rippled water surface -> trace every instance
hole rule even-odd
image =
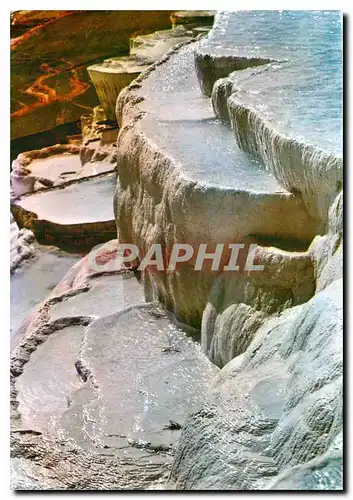
[[[218,370],[202,353],[199,346],[181,329],[173,324],[166,314],[154,304],[129,307],[123,311],[96,320],[89,327],[71,326],[60,329],[49,335],[47,340],[35,350],[16,384],[23,426],[40,431],[49,437],[65,439],[83,448],[100,453],[107,449],[117,449],[131,456],[145,456],[147,451],[168,450],[175,445],[181,431],[169,429],[170,420],[182,425],[189,413],[197,409],[204,402],[206,391],[213,376]],[[75,363],[79,358],[88,369],[93,379],[83,382],[75,369]]]
[[[294,132],[300,138],[336,154],[342,153],[342,40],[342,14],[338,11],[240,11],[238,12],[222,12],[218,14],[214,28],[208,37],[201,45],[203,51],[217,55],[227,54],[245,57],[261,57],[281,61],[280,65],[275,65],[276,71],[266,73],[265,77],[259,77],[249,81],[245,87],[250,95],[250,104],[255,105],[258,109],[262,107],[272,113],[274,122],[284,131]]]

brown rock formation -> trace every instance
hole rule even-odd
[[[16,138],[51,129],[57,125],[78,120],[85,110],[91,110],[98,102],[94,88],[90,83],[86,69],[87,65],[97,62],[105,57],[128,54],[129,38],[138,34],[148,33],[158,29],[170,27],[170,11],[77,11],[59,11],[60,15],[54,17],[46,13],[41,23],[26,31],[20,36],[12,40],[11,51],[11,116],[12,120],[11,137]],[[27,10],[27,14],[14,13],[15,22],[29,22],[31,15]],[[29,11],[34,13],[35,22],[42,18],[41,11]]]

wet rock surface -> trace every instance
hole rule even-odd
[[[79,147],[71,145],[64,145],[59,144],[45,148],[20,153],[12,163],[11,176],[11,185],[14,197],[19,197],[32,191],[46,187],[52,187],[55,183],[63,179],[67,173],[74,174],[80,167],[77,155],[79,152]]]
[[[12,352],[12,480],[14,489],[153,489],[165,482],[183,423],[189,413],[203,403],[205,391],[218,369],[202,354],[199,344],[157,304],[145,304],[142,287],[132,272],[120,264],[116,254],[117,242],[111,241],[110,246],[97,253],[102,272],[94,268],[92,258],[85,257],[74,266],[54,289],[48,299],[40,304],[28,320],[23,335]],[[73,469],[78,454],[81,463]]]
[[[34,255],[35,251],[33,243],[35,240],[34,234],[30,231],[25,229],[19,230],[17,225],[13,218],[12,214],[10,214],[10,273],[11,275],[21,266],[22,262],[30,259]]]
[[[201,95],[194,67],[194,51],[198,45],[194,43],[181,48],[148,74],[148,78],[141,79],[142,88],[134,92],[144,100],[137,107],[148,114],[141,119],[141,127],[146,136],[163,151],[168,151],[180,166],[185,178],[213,186],[258,192],[263,193],[284,192],[284,190],[259,162],[255,161],[248,155],[237,148],[230,129],[215,118],[210,101]]]
[[[193,43],[177,46],[163,59],[143,73],[135,82],[122,92],[117,102],[117,114],[121,129],[118,139],[118,154],[119,186],[115,203],[121,242],[134,243],[143,250],[153,241],[168,249],[173,242],[192,244],[196,250],[201,242],[251,241],[260,244],[266,237],[300,241],[308,246],[318,229],[318,222],[310,217],[303,204],[302,198],[283,189],[266,168],[238,148],[234,140],[231,129],[213,118],[209,100],[201,95],[196,76],[193,72],[193,51],[198,44]],[[158,298],[182,321],[200,328],[202,315],[215,275],[211,273],[193,273],[191,262],[180,266],[179,274],[152,273],[144,282],[154,290],[158,289]]]
[[[97,139],[95,147],[91,147],[87,144],[78,146],[72,145],[64,145],[60,144],[37,150],[28,151],[19,155],[12,163],[11,180],[11,185],[14,199],[18,198],[24,194],[64,184],[69,181],[77,181],[84,178],[88,178],[105,173],[110,173],[114,171],[116,165],[114,149],[109,145],[103,145],[101,140]]]
[[[100,221],[113,220],[112,208],[110,202],[115,186],[115,177],[111,175],[106,177],[102,177],[92,180],[86,180],[79,183],[71,184],[58,189],[47,190],[24,197],[15,204],[28,212],[34,212],[38,219],[45,219],[58,224],[81,224],[92,222],[96,220]],[[88,206],[91,199],[94,206]],[[96,197],[92,196],[94,192],[98,195]],[[97,213],[93,213],[96,207]]]
[[[51,188],[35,193],[30,193],[14,201],[11,207],[12,212],[19,225],[33,231],[39,241],[60,246],[61,248],[83,250],[113,238],[116,233],[112,202],[113,197],[116,186],[116,174],[101,174],[92,179],[81,179],[76,182],[70,182],[56,188]]]
[[[136,279],[132,279],[131,274],[116,274],[106,275],[92,277],[89,281],[90,288],[85,293],[69,296],[64,300],[53,305],[50,310],[50,318],[53,320],[63,317],[82,315],[99,316],[109,315],[119,309],[126,307],[131,304],[143,301],[143,291],[141,286]]]
[[[17,345],[26,330],[30,315],[35,307],[41,303],[52,291],[71,266],[81,258],[81,255],[75,254],[68,254],[54,247],[43,246],[33,241],[35,236],[32,234],[31,251],[25,260],[23,258],[11,277],[11,292],[10,296],[11,304],[10,314],[11,320],[10,324],[11,346],[11,350]]]
[[[341,191],[330,208],[328,216],[328,231],[326,235],[322,236],[317,236],[313,241],[309,249],[311,253],[314,264],[317,286],[316,290],[320,291],[324,289],[335,280],[343,277],[343,191]]]
[[[329,30],[332,14],[252,11],[217,14],[215,27],[203,42],[181,42],[121,92],[116,108],[120,131],[115,145],[115,133],[87,140],[82,148],[33,151],[17,158],[13,180],[22,191],[12,198],[14,216],[27,229],[13,230],[12,268],[20,279],[22,268],[41,270],[33,233],[56,238],[60,245],[88,246],[116,237],[116,222],[119,237],[86,255],[64,275],[66,253],[60,268],[57,249],[40,253],[44,264],[54,255],[50,293],[43,302],[46,273],[34,288],[39,302],[15,333],[11,361],[11,445],[13,489],[93,489],[262,490],[339,490],[343,489],[342,314],[343,208],[341,159],[326,141],[331,125],[339,130],[336,101],[339,93],[336,45],[339,23]],[[152,242],[167,250],[176,242],[197,245],[204,241],[256,244],[256,262],[265,265],[261,273],[217,271],[194,271],[195,258],[172,274],[158,271],[139,272],[123,264],[118,242],[136,243],[143,254]],[[174,27],[183,21],[188,27],[188,37],[206,33],[193,25],[202,18],[212,19],[212,12],[175,14],[170,39],[184,36],[185,28]],[[133,58],[164,49],[164,32],[135,38],[130,42]],[[324,58],[328,68],[320,89],[309,79],[321,73],[317,63]],[[285,120],[299,86],[302,93],[292,123]],[[30,307],[29,294],[17,295],[19,317]],[[311,141],[316,118],[323,137],[322,150],[315,149],[320,142]],[[309,33],[301,45],[298,23]],[[303,51],[303,71],[299,74],[296,60]],[[321,103],[313,114],[312,97],[318,96]],[[268,25],[275,23],[279,45]],[[323,101],[328,83],[332,84],[332,93]],[[298,135],[307,130],[308,144]],[[109,218],[110,231],[102,227]]]
[[[35,160],[31,163],[30,167],[33,174],[51,180],[54,184],[58,182],[68,180],[69,176],[75,175],[81,166],[81,164],[79,156],[73,157],[64,154],[62,155],[57,155],[49,162],[45,159],[41,159]]]
[[[244,353],[226,365],[214,381],[211,402],[206,403],[200,411],[190,417],[184,427],[172,471],[170,484],[179,489],[312,489],[342,489],[342,479],[341,458],[336,444],[342,429],[342,282],[338,280],[305,304],[286,311],[277,319],[271,321],[257,332],[257,338]]]
[[[55,422],[55,418],[67,409],[69,399],[74,391],[78,390],[81,385],[81,380],[75,369],[75,364],[81,343],[84,330],[84,326],[67,326],[52,333],[45,342],[34,351],[24,369],[23,375],[18,380],[16,387],[18,393],[19,411],[21,415],[21,427],[47,434]]]
[[[86,457],[78,468],[80,489],[94,489],[96,478],[83,473],[84,467],[95,467],[101,476],[99,489],[112,488],[112,471],[115,470],[115,488],[132,488],[139,484],[145,488],[158,484],[170,467],[171,457],[186,416],[204,401],[204,393],[217,370],[200,351],[200,347],[179,327],[175,326],[166,313],[156,304],[143,305],[142,295],[138,300],[133,274],[123,275],[125,292],[115,300],[110,297],[112,310],[121,311],[98,319],[84,314],[90,299],[68,305],[71,301],[90,292],[77,289],[74,296],[57,296],[42,305],[42,315],[13,354],[13,400],[17,423],[13,430],[14,448],[13,456],[25,459],[24,446],[31,447],[33,464],[27,478],[26,467],[15,473],[16,485],[26,484],[33,475],[38,478],[40,488],[44,487],[48,476],[44,473],[42,452],[53,473],[54,483],[60,488],[67,488],[67,480],[73,481],[76,474],[66,477],[67,470],[56,469],[56,454],[71,461],[76,453]],[[96,280],[107,280],[106,287],[112,286],[112,280],[103,277],[92,279],[91,290],[95,290]],[[107,312],[101,307],[96,310],[97,317]],[[126,308],[127,303],[138,303],[142,305]],[[100,297],[102,307],[106,299],[103,292]],[[63,307],[58,314],[58,305]],[[132,479],[130,471],[135,472]]]
[[[246,350],[262,324],[266,323],[272,316],[276,316],[282,311],[299,304],[307,302],[314,294],[315,290],[314,275],[314,265],[310,252],[288,252],[272,247],[263,248],[258,247],[258,260],[264,267],[262,272],[245,273],[241,275],[227,272],[221,274],[214,282],[203,314],[202,323],[201,343],[203,350],[214,363],[221,367]]]

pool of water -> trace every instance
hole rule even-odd
[[[244,88],[246,95],[246,102],[263,112],[271,114],[273,121],[279,126],[281,131],[288,133],[337,155],[342,155],[342,111],[343,61],[342,14],[338,11],[287,11],[251,11],[221,12],[217,15],[214,27],[207,38],[201,42],[199,50],[204,53],[215,55],[231,55],[239,57],[257,57],[275,60],[281,64],[274,64],[274,71],[265,72],[262,76],[247,78]]]
[[[63,436],[79,442],[81,446],[112,447],[125,447],[129,444],[161,446],[167,448],[175,444],[180,435],[180,431],[169,429],[170,419],[182,425],[188,414],[199,407],[206,396],[206,390],[218,369],[202,354],[199,344],[193,341],[181,328],[174,325],[165,313],[154,304],[130,307],[119,313],[103,317],[94,322],[86,329],[80,355],[92,372],[97,393],[90,401],[80,393],[73,395],[72,405],[57,423],[58,429],[63,429]]]
[[[203,354],[200,347],[180,326],[176,326],[165,312],[154,303],[131,306],[121,311],[95,320],[88,327],[70,326],[62,328],[50,334],[44,343],[37,347],[16,383],[22,427],[34,429],[43,433],[49,438],[68,440],[85,449],[103,453],[108,449],[115,449],[126,455],[140,458],[154,451],[169,452],[180,436],[180,429],[189,413],[199,408],[204,401],[209,384],[218,370]],[[82,381],[75,368],[75,363],[79,358],[92,376],[88,381]],[[125,297],[115,305],[115,312],[127,301]],[[177,428],[170,428],[170,421],[177,423]],[[130,302],[136,303],[136,299],[130,296]],[[101,304],[106,299],[101,295]]]
[[[41,245],[34,243],[35,252],[33,257],[26,262],[11,276],[10,289],[10,299],[11,305],[10,310],[11,350],[18,344],[22,336],[20,326],[35,307],[48,296],[68,271],[83,256],[78,254],[69,254],[54,247]]]
[[[114,274],[109,276],[98,276],[89,281],[91,288],[86,292],[72,296],[54,305],[50,309],[50,319],[53,320],[64,317],[81,316],[96,316],[98,317],[111,314],[132,304],[144,303],[143,288],[133,275],[125,274],[118,275]]]
[[[32,171],[33,175],[49,179],[53,181],[57,180],[60,176],[63,179],[71,174],[74,174],[82,168],[82,167],[79,155],[63,154],[58,155],[53,155],[46,158],[33,160],[29,165],[30,170]]]
[[[114,221],[113,206],[113,198],[116,186],[116,179],[114,174],[108,174],[108,175],[83,181],[69,185],[61,189],[48,190],[32,194],[21,199],[18,203],[22,207],[37,214],[39,219],[48,220],[60,224],[77,224],[104,221]]]
[[[141,125],[148,133],[148,137],[180,163],[183,174],[189,179],[214,186],[259,192],[273,192],[283,190],[273,176],[261,164],[237,147],[231,129],[215,117],[209,100],[201,94],[194,66],[194,53],[195,43],[183,48],[165,63],[152,72],[142,86],[142,92],[146,99],[140,106],[149,112],[141,121]]]
[[[70,403],[69,396],[83,385],[82,381],[75,368],[75,363],[78,357],[83,335],[84,327],[80,326],[71,326],[59,330],[49,335],[47,340],[32,353],[29,361],[25,366],[24,375],[20,377],[17,382],[18,398],[22,424],[25,428],[38,429],[46,433],[51,427],[56,418],[64,412]]]

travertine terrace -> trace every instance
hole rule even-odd
[[[127,50],[87,68],[101,103],[94,114],[82,117],[82,144],[56,145],[23,153],[12,163],[12,213],[21,230],[12,222],[13,302],[18,319],[13,321],[11,365],[12,484],[15,489],[130,490],[343,490],[343,299],[342,16],[338,11],[273,11],[201,12],[173,12],[165,29],[151,33],[152,26],[126,37]],[[195,254],[170,273],[151,265],[140,270],[138,264],[156,243],[167,257],[175,244],[187,244],[195,248],[207,243],[210,253],[219,244],[244,244],[244,252],[253,246],[259,272],[242,268],[237,273],[226,269],[230,254],[223,255],[218,266],[195,270]],[[127,264],[121,245],[135,245],[140,250],[136,262]],[[35,307],[30,309],[30,273],[39,277],[33,291]],[[16,291],[22,286],[27,290],[22,299]],[[60,273],[55,261],[62,256]],[[43,268],[53,265],[52,276]]]

